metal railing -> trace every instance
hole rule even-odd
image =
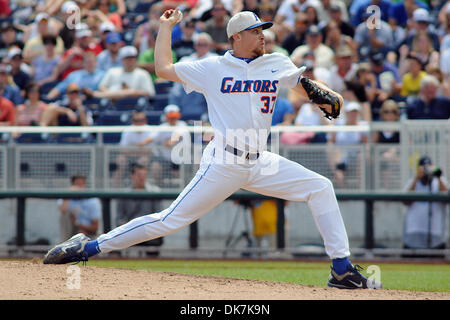
[[[198,167],[197,163],[182,164],[177,170],[172,170],[170,162],[154,156],[161,153],[163,147],[151,144],[147,147],[123,147],[117,144],[106,144],[101,137],[105,134],[149,130],[154,132],[168,131],[168,127],[152,126],[97,126],[95,127],[4,127],[0,128],[3,137],[9,137],[0,147],[0,189],[5,190],[58,190],[68,188],[70,176],[75,173],[85,174],[88,179],[88,190],[114,190],[127,188],[129,184],[129,166],[133,163],[144,163],[149,169],[150,183],[165,191],[179,191],[188,183]],[[347,145],[313,144],[285,145],[279,144],[278,152],[287,158],[300,163],[306,167],[331,179],[335,184],[336,190],[361,192],[366,190],[387,191],[401,191],[410,177],[414,177],[417,160],[423,155],[429,155],[437,166],[447,175],[450,170],[450,122],[444,120],[434,121],[405,121],[393,123],[374,122],[369,125],[353,126],[277,126],[272,128],[273,137],[283,132],[360,132],[369,135],[369,142],[365,144]],[[84,143],[17,143],[12,134],[16,132],[42,134],[48,137],[54,137],[61,134],[76,133],[93,137]],[[374,131],[400,131],[400,144],[377,144],[370,142]],[[338,152],[346,159],[346,168],[343,180],[337,180],[336,168]],[[211,127],[203,126],[189,126],[185,129],[196,135],[192,141],[198,141],[198,135],[205,131],[212,131]]]

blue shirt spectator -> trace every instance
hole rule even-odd
[[[407,113],[408,119],[450,119],[450,98],[437,96],[437,94],[440,84],[438,79],[431,75],[427,75],[420,81],[420,88],[419,97],[407,100]]]
[[[292,124],[295,115],[294,114],[294,110],[289,100],[284,98],[279,97],[276,102],[273,114],[272,121],[272,126],[276,125],[281,124],[284,122],[287,124]]]
[[[390,19],[394,19],[399,26],[406,27],[407,22],[408,20],[408,16],[405,7],[405,1],[406,2],[410,2],[419,7],[429,10],[429,8],[427,4],[421,1],[413,0],[407,0],[401,2],[395,3],[391,5],[389,12],[389,17]]]
[[[364,2],[358,3],[358,8],[353,16],[351,16],[351,23],[355,26],[357,26],[364,21],[365,15],[369,14],[371,16],[376,14],[375,12],[367,11],[368,7],[372,5],[378,6],[380,9],[381,18],[382,20],[387,22],[389,17],[389,12],[391,5],[392,4],[388,1],[384,0],[367,0]]]
[[[98,69],[105,72],[111,68],[116,67],[122,67],[122,62],[118,55],[121,44],[121,38],[119,33],[114,32],[110,32],[106,37],[106,49],[99,53],[97,57],[97,63]]]
[[[10,84],[8,83],[11,72],[11,66],[4,64],[0,64],[0,95],[5,98],[11,101],[16,106],[21,104],[25,101],[22,95],[19,88],[14,84]]]
[[[65,94],[67,89],[68,85],[72,83],[76,83],[81,89],[86,88],[96,91],[105,74],[105,72],[101,70],[97,69],[97,62],[95,54],[88,52],[90,53],[85,53],[84,60],[83,59],[84,68],[80,70],[72,71],[67,77],[48,93],[47,99],[53,100],[61,95]]]

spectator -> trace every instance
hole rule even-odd
[[[400,120],[400,110],[397,103],[393,100],[386,100],[382,105],[380,109],[380,120],[386,122],[396,122]],[[379,132],[374,132],[373,139],[374,143],[400,143],[400,131],[381,131]]]
[[[341,0],[322,0],[321,2],[323,9],[324,18],[323,21],[328,23],[328,22],[332,20],[339,21],[336,19],[334,19],[332,12],[337,11],[337,9],[339,9],[341,20],[346,21],[346,23],[349,19],[347,6],[345,2]]]
[[[142,199],[130,199],[119,199],[117,202],[117,208],[116,225],[119,226],[125,224],[133,219],[150,212],[158,212],[162,210],[161,202],[160,200]],[[145,166],[138,164],[134,164],[131,169],[131,184],[130,192],[138,191],[155,192],[159,192],[160,188],[154,185],[149,184],[148,179],[148,171]],[[137,244],[139,246],[161,246],[163,243],[163,237]],[[148,255],[152,254],[148,251]]]
[[[447,0],[447,3],[443,5],[439,12],[438,17],[438,21],[439,25],[438,34],[441,39],[446,35],[450,34],[450,4]]]
[[[392,19],[396,25],[403,27],[407,27],[408,20],[413,17],[413,13],[416,9],[421,8],[428,10],[428,5],[424,1],[410,0],[403,0],[405,1],[394,3],[392,4],[389,11],[389,19]]]
[[[417,96],[419,92],[420,88],[420,82],[427,74],[423,69],[422,62],[418,56],[414,54],[410,54],[408,57],[408,63],[409,67],[407,72],[403,75],[402,82],[400,86],[400,95],[404,97],[411,96]]]
[[[305,43],[306,33],[308,25],[307,22],[307,18],[306,14],[302,12],[298,12],[295,17],[295,25],[293,31],[288,33],[284,38],[279,36],[280,33],[277,34],[278,39],[282,40],[282,47],[288,51],[289,55],[292,54],[295,49]]]
[[[153,82],[154,83],[162,80],[155,74],[154,59],[154,49],[156,37],[156,32],[151,34],[147,34],[145,38],[147,42],[147,48],[145,51],[141,51],[138,60],[138,67],[139,67],[147,71],[150,75]],[[177,61],[176,53],[172,49],[172,61],[175,62]]]
[[[351,22],[354,26],[358,26],[366,20],[367,16],[367,12],[368,14],[367,8],[371,6],[377,6],[380,10],[382,22],[383,21],[387,23],[389,17],[389,13],[391,5],[391,2],[386,0],[367,0],[362,2],[356,12],[351,18]],[[371,16],[373,13],[373,11],[369,11]]]
[[[404,248],[423,249],[445,249],[447,238],[446,223],[447,205],[443,202],[419,201],[415,201],[407,204],[403,238]],[[424,193],[448,192],[448,183],[441,170],[433,165],[431,160],[428,156],[424,156],[419,159],[415,177],[408,182],[405,188],[405,191]]]
[[[276,37],[275,33],[270,30],[263,30],[264,37],[265,43],[265,51],[266,53],[270,53],[277,52],[287,56],[289,56],[289,54],[287,50],[277,45]]]
[[[147,37],[151,36],[154,38],[158,30],[159,26],[159,19],[162,14],[162,3],[160,2],[153,3],[148,12],[147,21],[139,25],[134,36],[133,43],[134,46],[139,49],[140,54],[148,49],[149,50]]]
[[[110,68],[117,67],[121,67],[122,63],[119,57],[119,51],[121,47],[122,43],[121,37],[119,33],[115,32],[109,32],[106,37],[106,49],[99,53],[97,57],[97,63],[98,69],[104,71],[102,72],[107,72]]]
[[[102,21],[109,21],[113,23],[115,27],[117,32],[123,32],[123,27],[122,16],[126,14],[126,6],[124,0],[117,0],[113,3],[109,0],[97,0],[90,3],[91,12],[98,20]]]
[[[299,12],[306,12],[306,8],[312,4],[318,11],[319,21],[325,20],[324,12],[321,3],[317,0],[287,0],[282,2],[277,11],[274,22],[282,26],[286,34],[293,32],[295,26],[296,14]],[[285,38],[281,35],[277,35],[282,39]]]
[[[83,65],[83,58],[85,52],[92,52],[97,56],[102,50],[100,45],[92,41],[92,32],[86,24],[81,23],[76,26],[76,39],[75,43],[73,47],[66,51],[65,51],[59,64],[58,63],[57,72],[58,76],[63,80],[73,71],[82,69]]]
[[[331,132],[327,140],[330,146],[334,144],[335,148],[331,147],[327,150],[328,154],[328,158],[330,165],[334,170],[334,182],[338,188],[352,187],[352,183],[349,178],[356,175],[358,179],[357,185],[360,179],[357,172],[357,165],[360,161],[361,154],[358,150],[345,148],[345,146],[357,145],[367,142],[368,138],[367,134],[362,132],[338,131],[340,132]],[[360,125],[365,123],[360,120],[361,105],[357,102],[353,101],[347,101],[344,107],[345,117],[341,119],[339,124],[344,125]]]
[[[51,108],[55,108],[49,106],[44,102],[40,98],[40,86],[36,83],[32,82],[27,85],[26,90],[25,100],[24,104],[18,105],[15,109],[15,125],[20,126],[45,126],[50,124]]]
[[[337,22],[330,20],[325,28],[325,39],[324,44],[329,47],[335,52],[342,46],[347,46],[354,51],[353,57],[357,57],[357,45],[355,41],[349,36],[342,34]]]
[[[23,93],[27,85],[31,80],[31,78],[27,71],[23,71],[28,69],[28,65],[24,64],[23,63],[22,50],[19,48],[11,48],[8,53],[8,60],[11,67],[11,75],[14,82],[21,91]]]
[[[31,30],[34,30],[35,27],[38,33],[31,32],[30,37],[24,35],[24,39],[26,39],[23,51],[23,55],[25,62],[30,63],[34,60],[33,59],[45,53],[45,49],[44,45],[42,41],[42,37],[52,34],[52,30],[49,26],[50,16],[43,11],[36,16],[35,20],[35,24],[30,25]],[[64,50],[64,44],[62,39],[57,35],[57,42],[55,50],[58,55],[63,54]]]
[[[52,82],[57,80],[57,66],[62,57],[56,54],[55,49],[57,41],[56,37],[49,35],[51,36],[45,36],[41,39],[45,47],[45,51],[44,55],[39,56],[33,59],[31,66],[31,74],[33,81],[38,83],[41,86],[47,83]]]
[[[337,25],[343,35],[346,35],[352,38],[354,37],[354,35],[355,31],[353,26],[348,22],[348,15],[347,11],[344,11],[342,7],[343,2],[341,1],[336,1],[338,2],[331,1],[331,4],[328,10],[329,15],[331,19],[329,20],[333,20]]]
[[[11,47],[17,47],[23,49],[24,45],[22,41],[19,39],[18,34],[20,31],[14,24],[8,21],[3,21],[0,25],[0,62],[4,62],[3,59],[7,57],[8,52]]]
[[[450,98],[437,96],[437,92],[440,85],[439,81],[434,76],[428,75],[423,77],[420,83],[420,87],[419,96],[416,98],[407,100],[407,111],[408,119],[450,119]]]
[[[366,20],[357,25],[355,32],[354,41],[357,43],[359,55],[361,60],[366,60],[371,52],[381,52],[385,54],[391,50],[392,50],[394,46],[394,42],[392,29],[388,23],[382,20],[379,20],[379,26],[371,28],[367,27],[369,22]],[[372,16],[369,14],[365,14],[363,18],[368,19]]]
[[[15,85],[11,77],[11,66],[4,64],[0,64],[0,95],[5,98],[12,102],[14,106],[22,104],[24,100],[19,88]]]
[[[433,76],[437,78],[440,83],[440,87],[438,90],[437,95],[440,96],[449,97],[450,99],[450,83],[449,81],[445,79],[445,76],[443,72],[439,67],[440,66],[429,66],[426,68],[427,74],[428,74]]]
[[[432,19],[428,11],[422,8],[417,8],[413,13],[412,19],[410,19],[411,25],[408,33],[405,40],[403,41],[401,45],[406,44],[411,51],[413,48],[413,41],[415,36],[420,33],[426,33],[429,37],[433,46],[434,50],[439,51],[440,46],[439,39],[438,35],[432,23]]]
[[[107,49],[108,45],[107,44],[107,36],[111,33],[116,32],[116,29],[113,23],[109,21],[105,21],[100,24],[97,36],[99,43],[99,44],[103,50]]]
[[[333,90],[341,94],[345,88],[345,81],[350,81],[355,75],[358,68],[357,64],[353,62],[354,55],[354,51],[348,46],[344,45],[337,49],[335,55],[335,64],[330,69],[330,76],[328,86]]]
[[[230,49],[230,45],[228,39],[226,31],[226,27],[230,17],[227,12],[224,5],[220,0],[214,4],[211,13],[213,17],[206,21],[204,27],[204,32],[208,33],[214,41],[213,46],[214,50],[219,54],[223,54]]]
[[[75,35],[76,30],[73,26],[73,24],[76,20],[73,15],[76,14],[81,14],[79,6],[73,1],[66,1],[61,5],[60,9],[62,24],[62,26],[58,33],[59,37],[63,40],[65,50],[69,50],[73,46],[75,42],[76,34]]]
[[[116,187],[118,187],[122,185],[126,169],[129,164],[137,163],[138,164],[145,167],[150,166],[152,173],[152,177],[154,177],[156,181],[160,182],[162,173],[162,168],[159,162],[155,161],[151,161],[152,155],[152,150],[148,148],[143,149],[144,146],[147,146],[154,141],[154,133],[148,130],[144,130],[140,131],[125,131],[121,134],[120,147],[139,147],[139,150],[122,150],[116,159],[117,168],[114,173],[113,182]],[[146,112],[134,110],[131,115],[131,126],[147,126],[147,117]]]
[[[59,107],[54,109],[54,111],[52,114],[50,124],[60,126],[88,126],[93,124],[92,113],[84,106],[80,88],[77,83],[72,83],[67,86],[67,101],[61,101],[57,104]]]
[[[379,159],[379,171],[381,188],[388,189],[398,188],[402,186],[397,186],[398,181],[394,181],[395,173],[400,171],[400,149],[399,145],[400,141],[400,132],[398,131],[382,130],[384,131],[377,131],[373,132],[373,142],[384,145],[389,144],[384,148],[380,148],[381,153]],[[385,122],[398,122],[400,119],[400,110],[397,103],[393,100],[386,100],[382,105],[380,111],[380,121]]]
[[[99,85],[98,91],[89,92],[90,95],[96,98],[106,98],[114,100],[126,98],[151,97],[155,95],[155,89],[149,73],[145,70],[137,66],[137,61],[138,53],[136,48],[132,46],[124,46],[119,51],[119,58],[121,59],[123,66],[110,69],[107,72]]]
[[[308,4],[307,4],[304,10],[305,13],[307,17],[308,22],[308,25],[318,25],[319,23],[318,14],[315,6],[310,3]],[[323,21],[325,21],[324,19]]]
[[[173,85],[169,94],[169,104],[173,104],[178,106],[183,117],[183,120],[200,120],[203,114],[207,113],[207,105],[206,100],[203,94],[195,92],[186,93],[181,83],[178,82]],[[195,52],[188,56],[184,57],[179,61],[193,61],[207,58],[216,54],[211,52],[213,45],[213,41],[211,37],[208,33],[200,33],[196,38],[194,44]]]
[[[172,48],[175,52],[178,60],[185,56],[187,56],[191,54],[195,51],[193,39],[196,32],[195,25],[195,21],[187,16],[180,24],[182,32],[182,38],[173,42],[172,44]]]
[[[313,52],[308,52],[304,54],[303,59],[302,65],[306,66],[307,68],[305,71],[309,76],[311,79],[318,80],[328,85],[330,83],[330,79],[331,75],[330,70],[326,68],[316,67],[315,58],[315,56]]]
[[[3,126],[10,126],[14,125],[15,121],[15,109],[13,103],[9,100],[1,96],[0,97],[0,125]]]
[[[379,52],[373,52],[369,58],[370,62],[371,70],[375,75],[377,82],[377,87],[382,90],[388,96],[390,96],[393,88],[395,88],[397,84],[401,82],[399,72],[396,66],[386,61],[385,61],[383,53]],[[380,100],[384,101],[384,98],[380,98]]]
[[[322,43],[323,36],[320,30],[317,25],[313,25],[308,28],[306,35],[306,44],[296,48],[291,55],[291,59],[298,67],[301,63],[302,56],[307,52],[311,51],[314,52],[316,59],[315,63],[316,67],[330,68],[332,66],[332,62],[334,58],[334,54],[332,50],[327,46]]]
[[[173,105],[167,105],[164,110],[165,121],[159,126],[174,129],[170,131],[159,131],[155,133],[153,140],[157,145],[161,146],[158,156],[164,169],[164,172],[171,171],[171,177],[177,178],[179,175],[179,164],[183,162],[181,155],[177,153],[172,155],[173,148],[178,147],[182,147],[185,151],[190,143],[190,133],[184,128],[187,126],[186,122],[180,120],[182,116],[179,106]],[[183,154],[185,157],[189,155]]]
[[[83,69],[74,71],[68,75],[69,76],[57,84],[47,95],[47,99],[52,100],[56,99],[62,95],[64,96],[68,87],[71,83],[76,83],[81,90],[89,95],[91,92],[91,90],[97,90],[102,80],[105,75],[105,72],[97,68],[97,58],[93,52],[86,52],[83,56]]]
[[[432,44],[431,40],[429,36],[426,32],[420,32],[415,35],[413,39],[411,51],[407,45],[402,45],[399,49],[400,56],[399,63],[399,70],[400,74],[404,74],[406,67],[406,57],[411,54],[415,55],[420,61],[424,69],[427,65],[434,66],[439,66],[439,52],[435,51]]]
[[[100,200],[97,198],[82,198],[80,199],[59,199],[57,203],[61,214],[60,219],[60,235],[61,239],[66,239],[80,232],[91,238],[95,238],[97,235],[100,217],[101,215],[101,209]],[[80,191],[84,191],[86,188],[86,177],[83,175],[73,175],[71,178],[71,185],[70,190],[75,192]]]
[[[289,125],[293,124],[295,117],[294,110],[292,106],[292,105],[288,99],[282,97],[278,97],[275,106],[272,118],[272,126],[279,125]]]

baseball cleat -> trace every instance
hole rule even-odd
[[[66,241],[56,246],[47,252],[42,263],[47,264],[63,264],[73,262],[88,261],[88,256],[84,249],[86,243],[91,240],[87,236],[81,233],[75,235]]]
[[[374,280],[368,279],[362,275],[359,271],[364,269],[358,265],[356,265],[344,274],[338,275],[331,267],[331,271],[327,285],[330,287],[333,287],[341,289],[382,289],[382,284]]]

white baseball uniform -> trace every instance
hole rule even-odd
[[[306,201],[312,213],[319,231],[324,241],[325,249],[330,258],[341,258],[349,256],[348,238],[331,182],[326,178],[294,162],[266,150],[267,139],[270,129],[273,111],[280,87],[294,88],[298,83],[301,72],[287,57],[277,53],[263,55],[248,63],[233,56],[229,50],[224,56],[216,56],[197,61],[180,62],[175,64],[175,71],[188,93],[194,90],[204,94],[208,104],[208,114],[215,133],[214,138],[204,150],[199,170],[193,179],[168,208],[162,211],[137,218],[101,236],[97,239],[101,252],[119,250],[146,241],[173,233],[198,219],[241,188],[250,191],[291,201]]]

